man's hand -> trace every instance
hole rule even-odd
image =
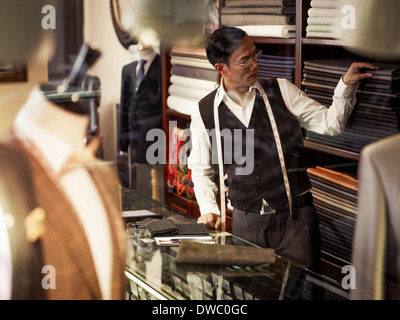
[[[204,223],[206,227],[218,229],[220,229],[221,225],[221,219],[219,215],[212,213],[207,213],[198,218],[197,222],[200,223]]]
[[[358,83],[360,81],[364,79],[371,78],[372,74],[367,72],[363,72],[363,69],[367,69],[376,70],[380,68],[370,63],[356,62],[351,65],[346,73],[343,77],[343,82],[347,85],[354,85]]]

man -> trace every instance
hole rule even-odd
[[[240,29],[232,27],[223,27],[213,32],[208,41],[206,49],[208,59],[221,76],[220,87],[199,101],[199,109],[192,114],[191,130],[192,148],[189,160],[189,167],[192,171],[195,194],[200,207],[201,216],[197,221],[218,229],[221,225],[220,211],[216,200],[217,186],[214,180],[214,174],[226,175],[225,183],[229,189],[228,197],[234,209],[232,215],[232,233],[260,246],[274,248],[276,253],[313,268],[317,270],[320,259],[320,239],[317,215],[312,200],[310,190],[311,186],[302,157],[303,140],[300,126],[319,133],[333,135],[341,133],[354,106],[357,83],[362,79],[373,77],[368,73],[360,73],[361,68],[377,69],[370,63],[353,63],[336,87],[332,106],[329,109],[309,98],[294,85],[284,79],[275,79],[257,83],[257,61],[261,53],[254,45],[249,36]],[[213,159],[216,149],[220,150],[218,156],[223,157],[223,172]],[[218,136],[225,136],[230,131],[233,143],[229,144],[229,139],[224,138],[222,144]],[[239,155],[246,155],[246,162],[236,160]],[[231,148],[233,156],[227,159],[227,147]],[[254,145],[253,149],[245,147],[245,140]],[[237,129],[241,129],[241,139],[237,139]],[[252,170],[241,170],[249,166]]]

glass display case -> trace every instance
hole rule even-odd
[[[275,263],[264,266],[245,266],[178,263],[176,259],[180,246],[168,247],[159,247],[145,229],[137,226],[138,220],[126,220],[128,247],[126,274],[129,281],[128,299],[167,300],[308,300],[321,300],[348,299],[349,293],[338,283],[310,271],[280,257],[276,256]],[[197,222],[194,219],[160,203],[144,196],[131,189],[123,189],[122,194],[122,210],[147,210],[179,223]],[[217,245],[256,246],[227,232],[210,230],[210,234]]]

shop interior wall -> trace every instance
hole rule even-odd
[[[93,67],[89,70],[89,74],[98,76],[101,81],[102,91],[100,109],[99,107],[100,119],[100,133],[103,139],[103,152],[105,160],[116,161],[116,106],[120,98],[121,72],[124,65],[130,62],[130,56],[128,51],[120,44],[113,28],[110,12],[109,0],[84,0],[84,39],[85,43],[96,43],[103,54]],[[20,82],[0,83],[0,136],[2,139],[8,131],[18,111],[28,97],[35,85],[48,82],[48,59],[41,59],[40,61],[30,62],[27,67],[28,82]]]
[[[41,59],[37,61],[31,61],[27,66],[27,82],[10,82],[0,83],[0,138],[2,139],[9,131],[11,125],[16,115],[27,99],[33,88],[40,83],[46,83],[48,79],[47,64],[48,59]]]

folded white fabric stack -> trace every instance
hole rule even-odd
[[[306,31],[306,37],[332,38],[337,38],[337,33],[336,29],[338,24],[338,19],[340,19],[339,0],[311,0],[311,7],[308,11],[308,15]]]
[[[185,48],[174,46],[171,51],[171,70],[170,85],[168,89],[169,95],[167,99],[167,107],[183,114],[190,115],[193,109],[198,107],[198,102],[217,87],[218,83],[218,74],[214,67],[209,62],[206,56],[204,47],[199,47]]]
[[[295,19],[296,13],[295,0],[226,0],[224,6],[221,11],[221,24],[224,26],[235,26],[240,28],[247,32],[250,36],[277,37],[282,38],[290,38],[295,36]]]

